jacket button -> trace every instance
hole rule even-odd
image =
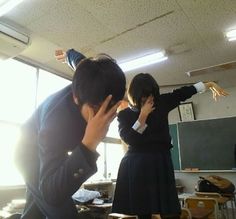
[[[78,179],[79,175],[78,173],[74,173],[73,175],[76,179],[77,177]]]
[[[78,172],[79,174],[83,174],[84,172],[84,170],[83,169],[79,169]]]

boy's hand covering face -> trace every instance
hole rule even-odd
[[[93,107],[89,107],[88,110],[88,119],[84,137],[82,141],[83,144],[89,148],[89,149],[94,151],[101,140],[105,137],[108,130],[110,124],[116,116],[117,114],[117,109],[120,104],[120,101],[118,102],[113,106],[109,109],[108,107],[110,102],[112,98],[112,95],[109,95],[104,101],[101,106],[97,112],[98,113],[94,112],[94,111]]]

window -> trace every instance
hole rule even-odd
[[[1,102],[0,113],[0,120],[9,121],[16,123],[23,123],[32,113],[35,107],[36,83],[36,68],[33,67],[12,59],[0,62],[0,98]]]
[[[118,123],[117,119],[114,119],[109,128],[107,135],[108,139],[104,142],[100,143],[97,149],[97,150],[100,155],[98,159],[97,164],[98,169],[97,173],[88,179],[88,181],[93,181],[111,179],[116,179],[120,162],[125,153],[127,147],[122,144],[121,143],[119,139],[118,127]]]
[[[37,105],[40,105],[49,95],[54,93],[68,85],[72,82],[68,80],[56,75],[46,71],[40,69],[39,72],[38,82],[37,99]]]
[[[98,168],[97,173],[92,176],[88,179],[88,182],[95,181],[105,180],[110,179],[116,179],[120,162],[125,153],[125,149],[123,145],[119,144],[110,143],[106,143],[102,142],[103,143],[100,143],[97,149],[97,151],[100,155],[97,161],[97,166]]]
[[[21,176],[15,167],[13,160],[14,147],[19,135],[19,125],[25,121],[32,113],[35,107],[36,81],[36,68],[32,67],[15,60],[8,60],[0,63],[0,97],[1,101],[0,116],[0,131],[1,135],[0,142],[0,171],[1,175],[0,180],[0,185],[11,185],[22,184],[23,180]]]
[[[107,135],[107,137],[117,138],[119,139],[120,137],[118,131],[118,122],[116,117],[110,125]]]
[[[18,125],[14,125],[9,123],[1,122],[0,125],[0,131],[1,135],[0,142],[0,171],[1,175],[0,180],[0,186],[1,186],[21,185],[25,183],[24,182],[21,176],[16,168],[14,164],[14,147],[18,139],[19,135],[19,127]]]
[[[31,116],[37,105],[43,101],[46,97],[71,83],[70,81],[46,71],[37,68],[12,59],[0,62],[0,97],[1,101],[0,116],[0,131],[1,135],[0,142],[0,171],[1,175],[0,180],[0,186],[22,185],[24,182],[21,175],[18,171],[14,164],[14,151],[16,143],[20,133],[20,125],[26,121]]]
[[[100,156],[98,158],[97,163],[98,171],[87,180],[88,181],[95,181],[104,180],[105,178],[104,171],[105,173],[105,147],[104,143],[100,143],[97,148],[97,152],[98,152]]]
[[[120,162],[125,153],[127,149],[125,145],[122,143],[117,144],[110,142],[111,143],[107,142],[105,143],[106,147],[106,174],[107,178],[114,179],[116,179]],[[113,138],[116,142],[116,140],[120,139],[119,133],[118,130],[118,122],[116,117],[113,122],[111,124],[108,131],[107,136]]]
[[[124,155],[125,151],[125,149],[123,145],[119,144],[105,143],[106,145],[106,156],[107,160],[106,165],[107,163],[107,171],[106,169],[107,174],[107,178],[114,179],[118,178],[117,177],[118,170],[120,162]]]

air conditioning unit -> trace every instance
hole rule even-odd
[[[0,22],[0,60],[3,60],[17,56],[19,54],[29,45],[30,39],[26,34],[22,33],[15,28],[8,25]]]

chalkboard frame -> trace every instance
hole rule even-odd
[[[180,170],[194,169],[205,170],[232,170],[235,166],[235,159],[233,154],[234,146],[236,142],[236,129],[234,124],[236,124],[236,117],[225,117],[227,118],[222,118],[203,120],[199,120],[184,122],[177,123],[178,137],[178,141],[180,161]],[[221,130],[221,132],[216,132],[217,129]],[[205,140],[208,140],[207,146],[206,144]],[[215,159],[216,155],[219,156]],[[222,147],[223,144],[225,148]],[[213,134],[212,136],[209,134]]]

